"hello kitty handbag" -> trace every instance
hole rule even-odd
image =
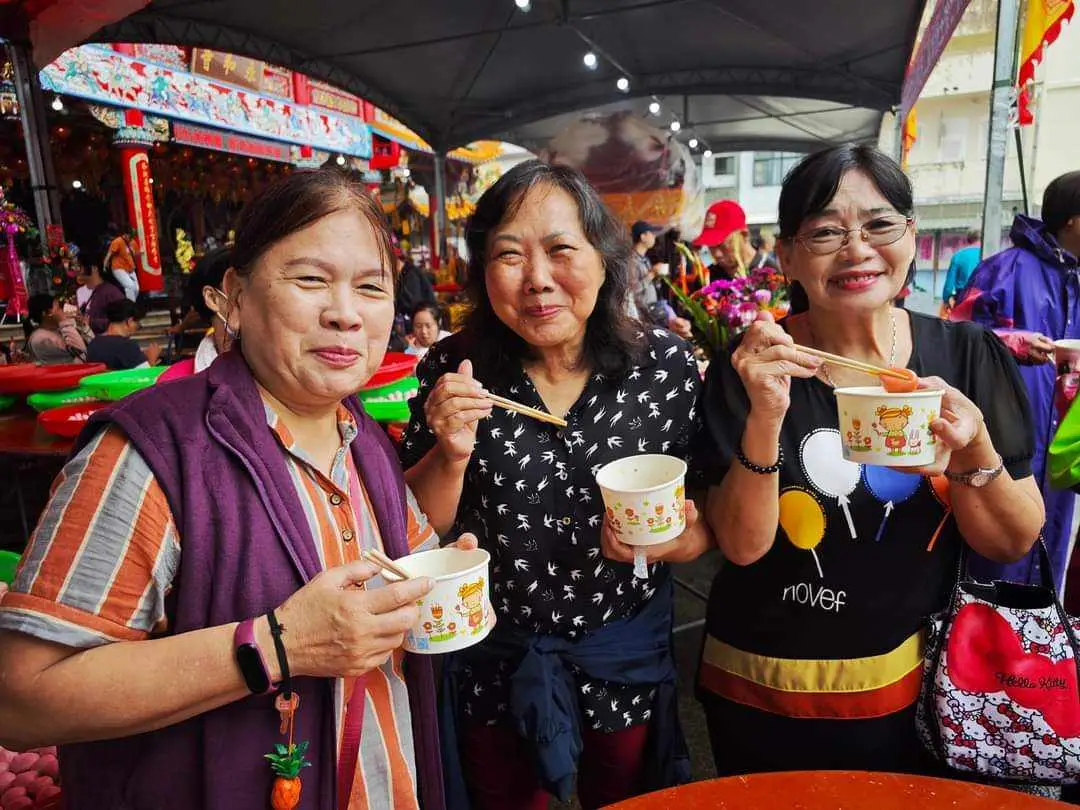
[[[1066,616],[1054,588],[1051,562],[1041,537],[1037,543],[1042,583],[1035,586],[1001,582],[981,585],[968,575],[966,546],[961,553],[956,582],[947,609],[929,619],[923,682],[915,719],[926,749],[950,769],[1004,781],[1055,786],[1080,783],[1080,712],[1078,634],[1080,621]]]

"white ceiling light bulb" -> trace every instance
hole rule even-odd
[[[586,67],[590,69],[596,69],[598,62],[596,54],[590,51],[585,54],[583,58],[583,61]]]
[[[515,4],[519,10],[523,12],[527,12],[531,10],[531,4],[530,0],[515,0]]]
[[[711,149],[705,149],[703,153],[705,157],[711,157],[713,153]]]
[[[688,143],[688,144],[691,149],[695,149],[698,147],[699,143],[698,139],[694,138],[691,138]]]
[[[660,103],[654,101],[649,104],[648,108],[651,115],[658,115],[660,111]]]
[[[76,180],[72,181],[72,188],[76,190],[82,189],[83,184],[80,180],[76,179]]]
[[[673,120],[670,125],[671,132],[676,132],[680,131],[681,127],[681,123],[677,120]]]
[[[617,86],[618,90],[622,92],[626,92],[629,90],[630,86],[629,80],[625,77],[620,77],[617,81]]]
[[[58,96],[56,96],[53,101],[51,105],[53,110],[57,111],[61,111],[65,108],[62,99]]]

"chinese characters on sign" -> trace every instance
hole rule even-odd
[[[137,273],[140,289],[147,291],[162,291],[163,283],[160,249],[148,156],[144,147],[126,147],[121,150],[124,172],[124,181],[129,208],[129,217],[136,233],[136,238],[142,249]]]
[[[192,72],[246,87],[253,90],[262,90],[263,62],[238,55],[194,47],[192,51]]]
[[[320,107],[355,117],[361,117],[363,113],[361,100],[357,97],[334,88],[321,82],[313,80],[310,82],[311,104]]]
[[[179,123],[174,123],[173,128],[173,140],[178,143],[246,156],[274,160],[288,163],[293,159],[289,145]]]

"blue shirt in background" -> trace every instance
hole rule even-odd
[[[942,293],[942,300],[946,302],[959,291],[965,288],[972,274],[980,261],[981,247],[976,244],[964,248],[956,252],[952,258],[947,273]]]

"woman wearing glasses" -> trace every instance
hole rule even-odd
[[[731,355],[713,361],[702,398],[705,426],[699,465],[710,479],[706,517],[727,560],[712,588],[698,690],[708,715],[716,766],[721,774],[776,770],[829,769],[919,771],[933,768],[921,752],[913,720],[922,667],[922,628],[927,616],[943,607],[963,541],[980,554],[1001,561],[1020,558],[1034,543],[1043,520],[1042,502],[1030,471],[1032,444],[1027,398],[1011,356],[993,334],[973,324],[950,323],[895,308],[892,304],[912,268],[915,246],[912,188],[898,165],[869,146],[841,146],[809,156],[789,174],[780,196],[778,256],[806,306],[781,324],[762,319],[751,327]],[[844,462],[833,388],[874,384],[871,379],[794,350],[795,343],[882,366],[910,368],[926,387],[945,389],[941,418],[926,426],[939,443],[934,467],[901,471]],[[952,514],[949,520],[927,477],[942,472],[950,479]],[[861,431],[885,430],[885,416]]]

